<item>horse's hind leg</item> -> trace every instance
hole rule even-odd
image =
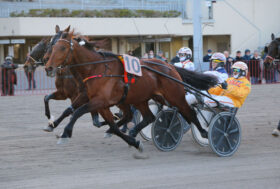
[[[64,143],[67,138],[71,138],[74,125],[77,119],[86,113],[87,113],[91,111],[96,111],[100,105],[101,104],[97,104],[97,100],[95,98],[95,100],[85,104],[80,107],[74,112],[72,117],[70,121],[65,128],[63,133],[58,143]],[[117,126],[114,122],[112,113],[110,112],[109,108],[104,109],[100,109],[99,107],[99,111],[105,120],[109,125],[114,134],[115,134],[120,137],[130,145],[131,145],[140,150],[142,149],[142,146],[141,146],[139,141],[137,141],[133,138],[124,134],[121,132],[120,131]]]
[[[140,123],[135,126],[129,131],[129,135],[133,137],[136,137],[139,132],[144,128],[155,120],[155,117],[151,111],[148,105],[148,101],[145,102],[139,105],[135,105],[136,108],[141,112],[143,119]]]

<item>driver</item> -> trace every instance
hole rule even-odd
[[[232,107],[236,107],[240,108],[249,94],[251,90],[251,84],[247,79],[246,77],[248,73],[248,68],[246,64],[244,62],[238,61],[232,65],[233,73],[233,77],[228,78],[223,84],[222,87],[218,86],[213,88],[210,88],[208,91],[212,96],[214,98],[218,101],[228,106]],[[216,104],[213,100],[207,98],[203,101],[213,107],[217,105]]]
[[[213,70],[209,71],[206,71],[203,73],[213,75],[218,78],[218,83],[222,83],[226,80],[228,79],[228,75],[225,69],[225,66],[226,58],[223,53],[217,52],[211,56],[210,62],[212,65]],[[185,97],[189,105],[196,103],[197,103],[197,99],[196,98],[193,94],[189,93],[185,96]],[[205,91],[201,91],[206,94],[207,92]]]
[[[181,62],[174,63],[174,67],[175,66],[187,69],[188,70],[194,71],[195,69],[194,63],[190,60],[192,57],[192,52],[190,48],[186,47],[182,47],[179,51],[178,53],[180,61]]]

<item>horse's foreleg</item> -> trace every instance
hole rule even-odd
[[[136,137],[139,132],[144,128],[155,120],[155,117],[151,111],[148,105],[148,101],[144,102],[139,105],[135,105],[136,108],[141,112],[143,119],[140,123],[135,126],[130,130],[129,135],[133,137]]]
[[[75,110],[76,109],[82,105],[88,102],[88,98],[86,94],[84,93],[79,93],[79,94],[75,99],[71,106],[66,109],[59,117],[59,118],[54,121],[55,122],[49,123],[49,125],[45,128],[43,129],[44,131],[51,132],[62,122],[62,120],[72,114]]]
[[[45,96],[44,98],[45,110],[45,114],[48,119],[52,118],[51,117],[49,106],[49,100],[53,99],[56,100],[65,100],[67,98],[62,92],[58,91],[55,92]]]

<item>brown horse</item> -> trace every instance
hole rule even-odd
[[[52,132],[67,115],[65,113],[61,115],[58,119],[54,121],[53,117],[50,113],[49,104],[49,100],[53,99],[54,100],[63,100],[70,99],[73,104],[74,101],[79,93],[79,89],[78,84],[71,74],[68,69],[62,69],[56,73],[56,77],[55,84],[57,90],[54,92],[44,97],[45,109],[45,114],[49,120],[48,126],[44,128],[44,131]],[[25,68],[32,67],[37,67],[38,63],[41,63],[45,54],[48,49],[48,47],[51,48],[50,44],[52,41],[54,45],[61,35],[63,31],[60,31],[59,26],[56,26],[56,34],[50,42],[50,38],[43,38],[32,50],[27,56],[24,65]],[[105,123],[99,123],[97,114],[92,113],[93,124],[99,127]],[[104,41],[92,41],[91,44],[93,46],[103,47]],[[47,58],[47,55],[44,57]]]
[[[45,103],[45,110],[46,116],[50,119],[50,113],[48,103],[49,99],[63,100],[67,98],[70,98],[72,105],[65,110],[59,118],[54,121],[50,120],[48,126],[43,131],[51,132],[60,124],[63,119],[72,114],[74,110],[81,106],[89,101],[86,90],[85,86],[77,73],[75,79],[68,69],[61,69],[56,73],[56,85],[57,91],[49,95],[46,95],[44,99]],[[91,51],[96,47],[101,48],[105,48],[109,44],[107,39],[95,41],[88,41],[88,38],[81,36],[75,36],[75,40],[84,46]],[[63,31],[60,30],[58,25],[55,27],[56,33],[50,42],[43,58],[44,61],[47,61],[52,51],[52,46],[57,42]],[[117,124],[119,127],[125,123],[129,122],[132,118],[132,113],[128,112],[128,108],[124,107],[120,105],[119,108],[123,109],[124,113],[123,117]],[[99,122],[98,118],[98,114],[95,112],[91,112],[93,123],[95,126],[100,127],[106,124],[106,122]],[[63,32],[69,32],[70,26],[68,26]],[[122,129],[122,133],[126,131],[127,127],[124,126]],[[110,130],[108,130],[105,136],[110,136]],[[37,48],[40,48],[40,45],[38,45]],[[37,49],[35,47],[34,51]]]
[[[272,40],[269,45],[265,47],[264,51],[267,55],[264,61],[264,64],[266,68],[277,69],[279,73],[280,71],[280,38],[275,38],[274,34],[272,32],[271,38]]]
[[[87,90],[89,102],[78,108],[73,114],[72,118],[65,128],[63,133],[60,139],[66,139],[71,137],[74,124],[79,117],[86,113],[93,111],[98,111],[103,110],[103,117],[109,124],[111,131],[123,139],[129,144],[137,148],[141,148],[140,142],[135,140],[135,137],[139,131],[155,119],[153,114],[150,110],[148,104],[148,100],[157,96],[163,97],[170,106],[177,107],[182,116],[190,123],[193,122],[197,127],[204,137],[207,137],[207,133],[201,126],[194,111],[189,106],[185,99],[185,93],[184,86],[170,78],[171,77],[181,82],[181,78],[175,67],[159,60],[152,60],[156,64],[150,64],[142,60],[141,63],[143,76],[136,78],[136,82],[130,85],[129,90],[123,104],[131,104],[141,112],[144,120],[134,127],[128,136],[120,132],[113,120],[113,117],[110,111],[105,110],[119,103],[124,95],[126,85],[123,78],[124,70],[123,66],[117,56],[112,55],[110,59],[105,61],[103,57],[98,53],[90,51],[77,43],[75,40],[72,40],[73,32],[64,32],[58,42],[54,45],[52,53],[46,65],[47,76],[53,76],[58,69],[66,66],[70,68],[73,74],[77,74],[84,80]],[[207,83],[199,89],[207,90],[210,87],[217,84],[217,79],[211,76],[194,72],[182,71],[181,74],[187,74],[183,76],[190,79],[188,82],[193,85],[199,86],[199,83]],[[156,71],[150,71],[151,69]]]

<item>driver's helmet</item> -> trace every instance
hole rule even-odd
[[[212,63],[213,62],[217,63],[217,65],[214,69],[218,68],[219,67],[223,67],[225,66],[226,58],[224,54],[219,52],[217,52],[213,54],[210,59]]]
[[[247,76],[248,72],[248,67],[246,63],[239,61],[235,63],[234,63],[231,68],[233,69],[233,74],[234,78],[245,77]]]
[[[192,57],[192,52],[190,48],[186,47],[182,47],[182,49],[181,47],[178,53],[179,57],[181,62],[186,60],[190,60]]]
[[[4,60],[9,61],[7,60],[12,61],[13,57],[12,59],[12,56],[8,56],[4,58],[6,59]]]

